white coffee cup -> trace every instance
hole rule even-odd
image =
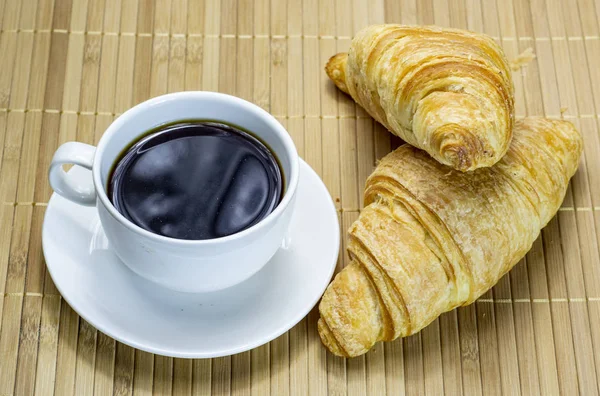
[[[96,206],[103,229],[112,247],[120,259],[132,270],[141,276],[171,289],[188,292],[202,292],[220,290],[244,281],[264,266],[280,247],[285,237],[292,213],[299,176],[299,161],[296,149],[288,133],[276,119],[258,106],[236,97],[212,92],[181,92],[153,98],[134,107],[120,116],[109,126],[96,147],[78,142],[69,142],[60,146],[55,153],[50,166],[49,175],[50,183],[55,192],[80,205]],[[205,240],[187,240],[170,238],[150,232],[134,224],[115,209],[106,193],[110,170],[124,149],[134,142],[145,132],[165,123],[189,119],[215,120],[239,126],[253,133],[269,146],[279,160],[284,175],[285,185],[284,197],[274,211],[256,224],[240,232],[228,236]],[[76,182],[63,169],[63,164],[74,164],[91,170],[92,180],[83,185]]]

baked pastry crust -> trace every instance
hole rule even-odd
[[[331,58],[326,67],[327,74],[341,90],[351,95],[369,114],[393,133],[408,143],[424,150],[441,163],[462,171],[492,166],[506,153],[511,139],[514,120],[514,96],[509,64],[501,48],[489,36],[456,29],[385,24],[369,26],[358,33],[352,41],[349,53],[339,53]]]
[[[387,341],[417,333],[442,313],[472,302],[489,289],[525,255],[543,228],[556,213],[564,197],[570,179],[577,169],[582,149],[582,138],[570,122],[532,117],[516,122],[513,141],[507,153],[495,166],[465,173],[454,170],[437,162],[424,152],[406,144],[384,157],[366,183],[365,207],[349,230],[348,252],[352,262],[338,274],[325,292],[319,307],[318,330],[324,344],[336,355],[350,357],[364,354],[378,341]]]

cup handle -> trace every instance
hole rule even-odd
[[[76,203],[87,206],[94,206],[96,201],[96,192],[92,180],[85,182],[76,182],[73,177],[64,171],[61,165],[68,164],[77,165],[90,170],[92,169],[96,147],[86,144],[78,142],[68,142],[61,145],[55,153],[51,162],[49,170],[49,182],[54,191],[66,198]]]

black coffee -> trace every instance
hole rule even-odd
[[[178,239],[199,240],[222,237],[239,232],[255,224],[272,212],[281,199],[283,190],[282,174],[276,159],[269,149],[259,140],[246,132],[234,127],[215,122],[184,122],[163,126],[150,132],[125,152],[117,162],[109,180],[109,197],[118,211],[138,226],[157,234]]]

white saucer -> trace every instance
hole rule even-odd
[[[336,210],[326,188],[318,176],[305,162],[301,161],[297,201],[291,224],[290,238],[263,269],[242,284],[218,292],[201,294],[180,293],[165,289],[136,275],[123,264],[111,250],[94,208],[79,206],[55,194],[50,198],[43,225],[43,249],[49,273],[63,297],[80,316],[102,332],[130,346],[161,355],[190,358],[204,358],[230,355],[254,348],[270,341],[287,331],[302,319],[316,304],[330,280],[338,257],[340,232]],[[70,172],[81,178],[89,177],[88,171],[74,166]]]

